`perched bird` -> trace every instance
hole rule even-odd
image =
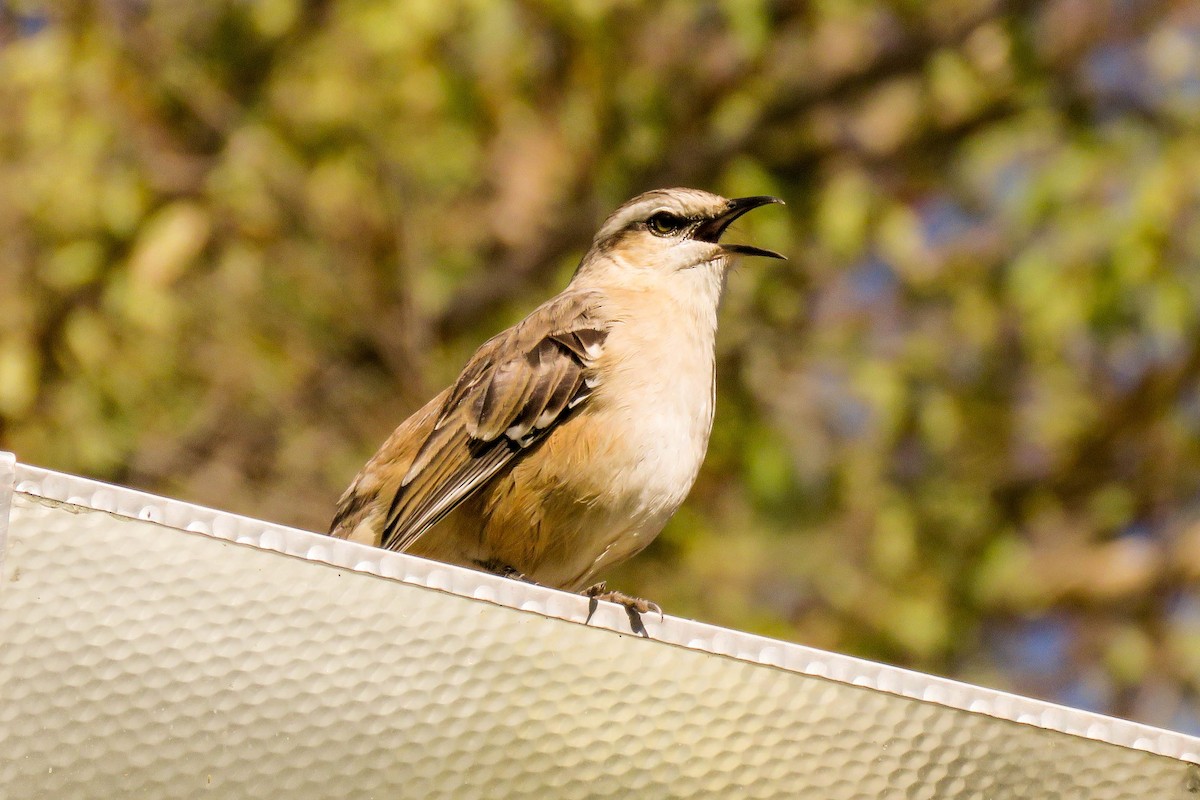
[[[574,591],[585,589],[601,571],[638,553],[656,537],[693,486],[706,451],[714,414],[716,313],[731,262],[738,256],[784,257],[757,247],[719,242],[728,225],[746,212],[779,199],[762,195],[730,200],[702,191],[680,188],[645,192],[622,205],[604,222],[566,289],[514,326],[482,344],[455,382],[402,423],[358,474],[340,500],[330,535]],[[601,583],[587,593],[644,612],[654,604],[604,589]]]

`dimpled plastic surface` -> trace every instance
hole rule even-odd
[[[581,798],[727,797],[878,798],[1191,798],[1200,790],[1200,771],[1176,758],[842,682],[598,628],[128,517],[17,493],[13,499],[0,601],[0,785],[6,798],[344,797]],[[1178,747],[1186,738],[1136,725],[1146,746]]]
[[[15,455],[0,450],[0,576],[3,576],[3,564],[6,550],[8,522],[15,483]]]

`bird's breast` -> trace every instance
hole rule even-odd
[[[464,536],[478,536],[478,560],[494,560],[510,565],[540,583],[570,589],[582,588],[600,571],[635,554],[652,541],[689,493],[705,456],[714,413],[714,321],[656,313],[637,314],[624,312],[609,330],[602,353],[594,367],[598,382],[589,401],[473,503],[479,508],[469,516],[487,520],[481,536],[464,526]]]
[[[620,463],[612,464],[613,491],[648,514],[673,513],[693,485],[706,451],[714,413],[714,368],[713,331],[702,325],[665,325],[654,319],[639,324],[625,323],[612,330],[603,362],[598,365],[601,377],[593,408],[594,420],[614,437],[611,457]]]

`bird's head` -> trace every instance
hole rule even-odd
[[[650,191],[629,200],[609,216],[596,235],[591,248],[580,267],[581,274],[593,264],[600,269],[603,262],[610,261],[627,269],[667,273],[707,266],[723,272],[735,256],[744,255],[784,259],[781,254],[751,245],[723,243],[720,239],[731,223],[749,211],[763,205],[784,202],[775,197],[759,196],[729,199],[705,191],[683,188]]]

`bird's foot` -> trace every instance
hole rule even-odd
[[[536,585],[541,585],[536,582],[511,566],[493,559],[483,561],[475,561],[479,568],[485,571],[495,575]]]
[[[630,596],[618,591],[608,591],[606,583],[602,581],[584,590],[582,594],[589,598],[589,611],[585,624],[590,621],[601,600],[612,602],[622,606],[626,609],[632,631],[637,634],[649,638],[641,617],[644,614],[653,612],[663,618],[663,613],[660,607],[654,602],[641,598]]]

